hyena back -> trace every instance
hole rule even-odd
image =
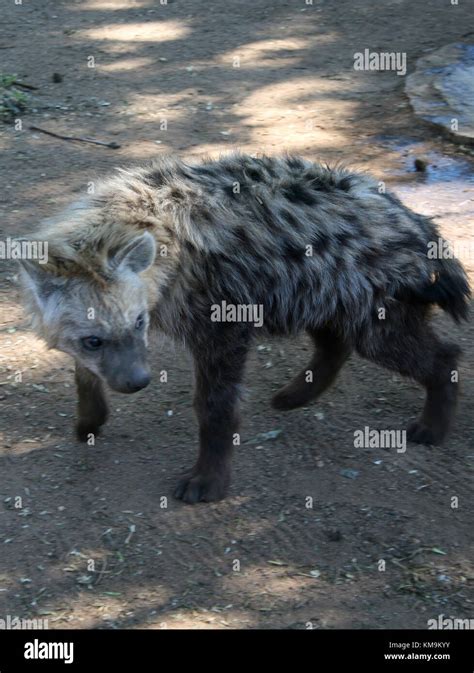
[[[120,392],[133,392],[146,386],[150,378],[146,357],[148,328],[157,329],[184,343],[194,357],[196,383],[194,404],[199,424],[200,451],[196,465],[179,481],[175,496],[189,503],[222,499],[229,483],[231,449],[238,426],[238,404],[247,353],[256,334],[293,335],[306,330],[315,344],[315,353],[307,367],[272,399],[276,409],[292,409],[316,399],[331,383],[353,350],[374,362],[414,379],[426,388],[426,402],[421,418],[409,427],[409,440],[430,444],[442,442],[451,426],[458,388],[452,377],[460,350],[457,345],[439,340],[429,325],[430,308],[437,303],[457,320],[466,318],[470,291],[462,266],[454,259],[429,258],[428,247],[441,238],[434,222],[409,210],[394,196],[380,192],[378,183],[368,176],[341,168],[334,169],[294,156],[271,158],[233,154],[188,165],[173,157],[159,160],[149,166],[125,171],[100,185],[95,194],[81,201],[43,228],[38,237],[49,242],[49,258],[44,267],[31,261],[22,261],[27,302],[37,330],[48,344],[72,355],[76,361],[76,378],[79,401],[78,436],[83,440],[98,432],[108,415],[103,383]],[[264,324],[229,317],[228,307],[260,307]],[[216,308],[222,307],[221,320],[215,320]]]

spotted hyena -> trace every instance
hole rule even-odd
[[[146,355],[148,330],[156,328],[184,344],[194,357],[196,382],[194,404],[199,424],[199,455],[195,466],[178,481],[175,496],[189,503],[221,499],[229,484],[233,438],[238,429],[238,405],[247,354],[256,334],[293,336],[305,330],[314,342],[314,354],[306,368],[272,398],[275,409],[288,410],[315,400],[332,382],[353,350],[363,357],[417,381],[426,388],[426,402],[421,417],[408,428],[409,440],[424,443],[442,443],[450,427],[457,398],[456,370],[459,347],[439,339],[428,324],[432,306],[436,303],[457,320],[467,317],[469,287],[463,269],[456,259],[431,257],[428,248],[440,235],[432,220],[410,211],[393,194],[381,193],[377,182],[369,176],[341,168],[331,168],[295,156],[261,157],[233,154],[218,159],[189,163],[173,158],[160,159],[148,166],[125,171],[103,182],[94,194],[77,203],[59,217],[45,224],[37,237],[49,243],[48,263],[21,262],[28,308],[38,332],[49,344],[75,358],[78,399],[77,435],[81,441],[98,432],[108,416],[103,383],[120,392],[130,393],[144,388],[151,378]]]

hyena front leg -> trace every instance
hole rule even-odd
[[[239,395],[248,347],[240,342],[230,351],[231,342],[227,342],[208,344],[208,349],[194,353],[195,363],[196,385],[194,404],[199,424],[199,454],[195,466],[181,478],[175,490],[175,497],[191,504],[201,501],[208,502],[223,499],[230,483],[231,459],[233,442],[238,429],[239,417],[238,411]]]
[[[78,418],[76,426],[76,433],[79,440],[85,442],[89,440],[91,434],[98,435],[101,426],[106,422],[108,415],[108,407],[102,383],[98,376],[83,366],[76,362],[75,378],[78,396]]]
[[[351,353],[351,346],[329,326],[318,330],[309,332],[316,346],[316,350],[309,364],[288,384],[276,393],[272,400],[272,406],[279,410],[288,410],[303,406],[316,398],[330,386],[335,379],[339,371]]]

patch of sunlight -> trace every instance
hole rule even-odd
[[[193,157],[195,161],[204,157],[208,158],[211,157],[218,158],[220,154],[225,154],[230,151],[245,150],[252,152],[262,151],[261,146],[256,147],[240,143],[233,144],[219,141],[213,142],[192,144],[184,150],[177,152],[172,140],[167,140],[163,131],[159,136],[157,131],[151,134],[149,139],[143,140],[137,139],[134,143],[133,147],[128,151],[127,155],[131,163],[140,163],[144,160],[156,159],[159,155],[177,153],[184,159]],[[270,148],[267,152],[271,152]]]
[[[137,591],[137,586],[124,587],[124,581],[119,576],[116,588],[110,589],[100,585],[96,587],[94,593],[74,593],[73,604],[68,596],[67,605],[48,606],[49,628],[98,628],[110,621],[118,622],[122,619],[127,620],[134,613],[142,614],[160,610],[168,603],[172,595],[170,590],[161,585],[153,585],[145,591]]]
[[[44,441],[51,436],[41,437],[27,437],[17,442],[13,442],[6,434],[2,439],[2,443],[10,444],[5,448],[0,448],[0,457],[9,456],[9,457],[16,456],[26,455],[36,450],[44,449]]]
[[[300,52],[309,47],[309,40],[300,38],[289,38],[285,39],[271,39],[258,41],[243,45],[225,53],[217,61],[223,64],[235,64],[234,67],[238,67],[246,69],[252,68],[271,67],[286,65],[294,63]],[[331,35],[323,36],[323,41],[331,41]]]
[[[86,0],[76,7],[70,7],[74,11],[95,10],[104,10],[111,11],[127,9],[136,9],[144,7],[153,6],[155,5],[150,5],[150,0]]]
[[[20,351],[26,352],[41,356],[46,356],[48,350],[44,342],[32,332],[26,331],[20,327],[15,327],[15,332],[10,334],[7,332],[0,333],[0,353],[2,357],[10,356],[15,360],[18,356]]]
[[[143,42],[158,43],[176,40],[188,36],[191,32],[189,27],[184,25],[182,21],[166,20],[168,21],[159,21],[138,23],[112,24],[78,31],[77,36],[89,39],[104,41],[127,42]]]
[[[342,84],[313,78],[299,78],[288,82],[282,82],[263,87],[249,94],[239,107],[239,114],[246,116],[245,125],[255,129],[255,143],[261,144],[261,136],[264,136],[265,144],[280,147],[291,147],[293,151],[302,151],[309,146],[319,145],[334,148],[347,148],[347,139],[345,133],[338,132],[337,118],[343,119],[352,116],[354,103],[334,98]]]
[[[242,572],[234,572],[223,579],[222,585],[224,589],[235,591],[238,589],[240,595],[244,594],[249,598],[253,596],[258,597],[269,596],[284,602],[289,599],[294,599],[298,591],[303,595],[309,585],[315,587],[318,580],[311,577],[291,576],[272,576],[272,572],[268,566],[255,566],[246,571],[244,567]],[[299,572],[293,568],[284,567],[283,569],[293,573]],[[318,584],[322,584],[321,579]],[[277,570],[281,571],[282,567]]]
[[[122,114],[135,117],[138,113],[148,120],[153,120],[156,124],[153,131],[153,140],[166,140],[168,126],[177,122],[181,116],[193,111],[193,107],[190,102],[186,98],[186,89],[178,94],[165,96],[161,94],[151,93],[137,93],[129,97],[127,106]]]
[[[423,184],[418,181],[407,184],[394,184],[392,189],[403,201],[406,205],[415,211],[431,217],[439,218],[438,222],[442,234],[451,244],[451,252],[463,263],[471,281],[474,281],[474,234],[472,228],[472,219],[474,215],[474,187],[469,177],[432,184]],[[443,254],[441,246],[438,253]]]
[[[124,58],[117,61],[113,63],[101,65],[101,70],[108,72],[124,72],[132,70],[136,70],[140,68],[146,67],[154,63],[154,59],[150,58],[145,58]]]
[[[198,608],[193,610],[183,609],[168,613],[163,613],[154,619],[145,621],[136,626],[139,628],[146,629],[166,629],[170,630],[177,629],[190,629],[203,630],[207,629],[244,628],[248,628],[252,626],[256,626],[256,616],[249,611],[237,609],[227,608],[212,610],[202,608]]]
[[[71,357],[54,349],[48,349],[45,343],[31,332],[20,332],[10,335],[0,334],[0,393],[14,389],[21,390],[23,386],[46,385],[50,382],[61,381],[72,382],[73,362]]]

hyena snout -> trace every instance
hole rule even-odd
[[[151,377],[150,371],[147,365],[143,364],[133,364],[135,365],[125,367],[122,371],[116,373],[114,376],[108,377],[108,384],[115,391],[128,394],[137,392],[140,390],[145,388],[150,383]]]
[[[112,390],[123,393],[134,393],[144,388],[150,383],[151,377],[150,369],[147,361],[145,348],[141,344],[129,349],[125,348],[119,348],[107,353],[104,364],[103,373],[108,384]]]

